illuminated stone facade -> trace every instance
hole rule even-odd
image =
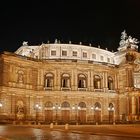
[[[42,44],[38,46],[29,46],[27,42],[24,42],[22,46],[14,53],[4,52],[0,55],[0,116],[1,120],[11,121],[36,122],[38,121],[47,124],[52,122],[64,124],[65,123],[77,123],[82,124],[86,123],[88,124],[121,122],[132,121],[139,121],[140,107],[140,54],[137,50],[137,45],[129,44],[119,47],[117,52],[111,52],[96,47],[80,45],[68,44],[61,44],[56,41],[54,44]]]

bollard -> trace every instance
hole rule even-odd
[[[53,123],[50,124],[50,129],[53,129]]]
[[[31,125],[31,122],[29,120],[28,125]]]
[[[13,125],[16,125],[16,121],[13,121]]]
[[[23,122],[21,120],[19,124],[22,125],[23,125]]]
[[[68,124],[65,124],[65,130],[68,130]]]

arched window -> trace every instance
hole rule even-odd
[[[45,81],[44,79],[45,83],[45,88],[49,88],[53,87],[53,80],[54,78],[52,73],[49,73],[45,75]]]
[[[62,74],[61,79],[61,87],[64,88],[70,88],[70,78],[69,74]]]
[[[86,108],[86,106],[85,102],[80,102],[78,106],[81,108]]]
[[[95,111],[101,110],[101,104],[98,102],[96,102],[94,106],[95,107]]]
[[[113,81],[112,77],[109,76],[108,79],[108,88],[109,90],[113,90]]]
[[[111,103],[109,103],[108,111],[109,110],[110,111],[114,111],[114,105]]]
[[[45,107],[50,108],[54,107],[53,106],[53,103],[50,101],[49,101],[45,103]]]
[[[65,101],[65,102],[62,103],[61,107],[64,108],[70,108],[70,104],[69,103]]]
[[[95,75],[94,78],[94,88],[97,89],[101,89],[101,77],[99,75]]]
[[[87,80],[85,75],[83,74],[79,74],[78,77],[78,88],[86,88],[87,86]]]

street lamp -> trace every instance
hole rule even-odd
[[[3,105],[2,102],[1,104],[0,102],[0,109]]]
[[[54,107],[53,105],[53,110],[57,111],[56,112],[55,117],[55,123],[57,126],[58,116],[58,110],[62,109],[61,108],[61,106],[60,106],[56,103]]]
[[[0,101],[0,121],[1,119],[1,109],[3,106],[3,105]]]
[[[91,118],[92,122],[94,121],[94,117],[93,112],[94,108],[95,107],[91,106],[92,113],[91,117],[93,118]]]
[[[96,105],[94,109],[95,111],[95,117],[96,125],[98,125],[98,122],[99,124],[101,117],[100,119],[100,115],[101,107],[98,105]]]
[[[71,108],[74,110],[75,110],[75,114],[76,118],[75,116],[76,122],[77,126],[78,124],[79,119],[78,110],[79,110],[82,108],[76,104]]]
[[[38,124],[38,111],[41,110],[41,106],[39,104],[35,104],[36,116],[36,124]]]
[[[115,110],[113,104],[110,104],[108,108],[108,111],[109,111],[109,123],[111,123],[111,119],[113,121],[114,124],[114,110]],[[113,118],[112,118],[113,117]],[[113,119],[113,120],[112,119]]]

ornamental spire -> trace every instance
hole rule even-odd
[[[124,30],[121,34],[121,38],[120,36],[121,39],[119,45],[120,45],[118,49],[119,51],[122,50],[126,50],[128,48],[134,49],[138,49],[138,45],[136,45],[140,42],[135,38],[131,38],[133,37],[127,35],[126,31]]]

